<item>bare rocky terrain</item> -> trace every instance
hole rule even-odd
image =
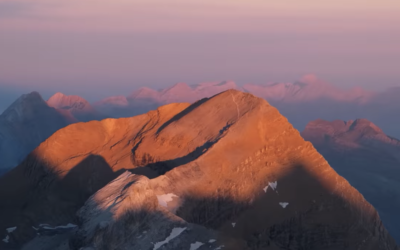
[[[276,109],[260,98],[233,89],[209,98],[202,99],[192,104],[180,103],[166,105],[145,114],[133,117],[72,124],[56,132],[28,155],[22,163],[0,179],[0,227],[0,237],[8,240],[0,243],[0,249],[122,249],[361,249],[399,249],[383,225],[377,212],[365,198],[333,169],[309,142],[304,141],[300,134]]]

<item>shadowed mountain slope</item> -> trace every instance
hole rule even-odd
[[[48,106],[41,96],[36,91],[29,94],[23,95],[18,99],[0,115],[0,171],[6,171],[11,168],[17,166],[26,156],[30,152],[53,133],[59,129],[66,126],[71,123],[76,121],[73,117],[60,111]]]
[[[366,198],[378,211],[386,227],[395,239],[400,243],[400,230],[398,226],[400,222],[400,217],[398,212],[400,209],[400,141],[394,138],[385,135],[381,129],[371,122],[365,119],[358,119],[354,121],[343,121],[337,120],[330,122],[322,120],[317,120],[309,123],[306,128],[301,134],[307,140],[311,141],[318,151],[326,158],[329,163],[339,174],[343,176],[358,190],[363,194]]]
[[[28,154],[57,130],[66,126],[81,121],[98,120],[105,117],[96,112],[86,100],[78,96],[66,96],[60,93],[56,93],[46,103],[37,91],[32,93],[23,95],[7,108],[0,116],[0,176],[19,164]]]
[[[0,230],[16,226],[16,230],[8,234],[10,242],[1,246],[13,247],[32,239],[36,233],[34,228],[43,223],[55,226],[73,223],[78,227],[68,241],[69,249],[133,249],[157,249],[162,246],[166,249],[207,249],[224,245],[225,249],[398,249],[393,240],[383,226],[375,209],[344,179],[335,172],[309,142],[305,142],[301,136],[279,112],[264,100],[235,90],[229,90],[208,99],[204,99],[192,104],[171,104],[137,117],[74,124],[58,131],[30,154],[23,163],[0,179],[0,199],[8,202],[1,204],[0,219],[4,224]],[[127,169],[131,172],[119,175]],[[65,244],[65,240],[60,240],[60,245]],[[116,180],[105,185],[118,176]]]

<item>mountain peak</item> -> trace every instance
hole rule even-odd
[[[303,82],[311,84],[317,84],[321,83],[321,80],[316,76],[318,75],[312,74],[307,74],[303,76],[300,79],[301,82]]]
[[[370,121],[366,119],[363,119],[359,118],[354,121],[355,122],[349,121],[348,124],[351,124],[349,130],[355,130],[362,131],[360,130],[370,129],[374,132],[383,134],[383,132],[380,128]]]
[[[333,139],[339,142],[340,141],[347,144],[351,144],[355,145],[364,141],[364,142],[372,139],[376,141],[380,141],[391,144],[393,143],[397,144],[397,140],[394,141],[386,135],[384,133],[380,128],[370,121],[366,119],[360,119],[345,121],[339,120],[329,121],[318,119],[307,124],[306,127],[302,133],[303,137],[313,141],[313,143],[322,144],[332,140]]]
[[[187,83],[181,82],[179,82],[170,87],[165,89],[162,91],[163,95],[168,94],[179,94],[186,91],[192,91],[192,89]]]
[[[47,104],[51,107],[57,108],[58,109],[69,110],[73,113],[88,112],[93,112],[94,110],[91,106],[88,101],[81,97],[77,95],[66,95],[60,92],[58,92],[52,96],[48,99]]]
[[[311,249],[324,249],[330,242],[335,242],[334,249],[343,249],[364,244],[374,249],[395,249],[393,241],[383,227],[375,210],[347,181],[336,173],[310,143],[304,141],[298,132],[279,111],[264,100],[253,95],[235,90],[228,90],[209,98],[204,98],[192,104],[170,104],[136,117],[77,123],[59,130],[37,148],[11,173],[0,180],[0,200],[8,200],[0,209],[0,237],[6,237],[6,228],[19,225],[12,238],[18,240],[37,236],[34,228],[44,222],[53,225],[64,225],[75,220],[78,211],[79,228],[70,241],[77,250],[94,244],[102,249],[150,249],[167,237],[178,223],[184,229],[189,228],[175,244],[165,245],[164,249],[188,249],[195,239],[214,249],[222,245],[227,249],[251,249],[268,241],[273,246],[283,246],[288,249],[307,248]],[[214,238],[187,238],[189,233],[204,237],[203,231],[211,233]],[[308,241],[314,237],[321,239],[313,242],[311,248]],[[296,241],[286,241],[291,234]],[[212,245],[207,245],[210,239],[215,239]],[[98,204],[97,199],[108,199]],[[143,227],[148,231],[143,238]],[[372,238],[370,232],[378,232]]]
[[[34,91],[33,92],[26,94],[21,95],[18,99],[11,104],[1,115],[1,117],[7,120],[12,121],[22,121],[26,119],[30,119],[35,113],[44,108],[48,108],[46,103],[38,92]]]

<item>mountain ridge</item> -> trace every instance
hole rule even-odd
[[[166,213],[168,218],[177,218],[185,225],[193,225],[198,230],[213,229],[206,234],[216,238],[217,247],[223,245],[228,249],[279,249],[308,246],[312,249],[319,249],[330,242],[330,249],[352,249],[363,245],[367,249],[399,249],[381,224],[378,214],[348,182],[337,174],[309,143],[304,141],[297,130],[276,109],[260,98],[234,90],[229,90],[209,98],[205,98],[193,103],[170,104],[136,117],[76,123],[58,131],[32,152],[23,163],[0,179],[0,199],[8,201],[0,212],[0,220],[5,222],[4,227],[18,226],[10,236],[10,244],[20,244],[34,238],[36,225],[45,223],[55,226],[74,222],[75,213],[80,209],[93,208],[89,200],[96,199],[95,191],[106,193],[116,183],[111,181],[128,169],[132,174],[145,176],[149,181],[135,183],[117,182],[117,187],[126,198],[99,204],[100,213],[113,213],[112,218],[89,232],[86,223],[92,223],[92,215],[82,212],[76,222],[77,230],[69,241],[74,250],[90,246],[106,247],[108,243],[117,242],[122,247],[138,246],[138,241],[132,241],[122,235],[125,231],[143,221],[144,228],[149,227],[149,236],[142,241],[146,249],[153,249],[151,242],[162,242],[163,235],[156,236],[152,222],[160,217],[145,211],[126,215],[128,219],[119,221],[117,211],[123,211],[124,202],[139,200],[140,183],[148,182],[148,187],[159,201],[157,207]],[[182,234],[183,238],[166,245],[167,249],[188,248],[192,236]],[[116,227],[121,224],[121,234],[116,235],[107,230]],[[167,223],[162,234],[167,237],[172,225]],[[209,249],[204,240],[199,238],[204,245],[201,249]],[[43,211],[42,206],[49,207],[51,211]],[[175,195],[171,202],[166,196]],[[3,189],[11,184],[14,188]],[[325,229],[333,233],[325,234]]]

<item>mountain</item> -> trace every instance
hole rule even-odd
[[[162,105],[177,102],[193,102],[199,99],[212,96],[220,92],[230,89],[235,89],[254,94],[265,99],[277,108],[293,125],[297,129],[302,131],[309,122],[317,119],[332,120],[338,119],[343,120],[349,120],[355,117],[364,117],[381,127],[387,134],[400,138],[400,131],[397,126],[400,122],[400,118],[397,114],[400,106],[400,87],[389,89],[383,92],[374,92],[365,90],[359,87],[347,90],[338,88],[310,73],[291,83],[272,83],[260,85],[252,84],[246,84],[239,88],[233,81],[207,82],[190,86],[185,83],[178,83],[171,87],[161,90],[155,90],[145,87],[137,90],[127,96],[113,96],[100,101],[94,104],[94,108],[107,117],[128,117],[145,113]]]
[[[0,116],[0,176],[13,167],[17,166],[26,156],[42,142],[59,129],[76,122],[102,119],[104,116],[99,113],[84,99],[78,96],[67,96],[61,93],[57,93],[50,98],[47,102],[43,100],[39,93],[33,91],[32,93],[23,95],[8,107]]]
[[[83,98],[79,96],[75,95],[65,95],[59,92],[50,97],[47,102],[48,105],[57,109],[62,110],[69,113],[79,121],[83,121],[98,120],[105,118],[105,117],[100,115],[90,104],[90,103]]]
[[[53,133],[59,129],[75,121],[74,118],[60,111],[48,106],[38,92],[31,92],[33,93],[23,95],[4,111],[0,116],[0,172],[5,172],[9,169],[18,165],[28,154]]]
[[[145,113],[151,110],[155,109],[161,105],[178,102],[190,102],[190,103],[203,98],[210,97],[228,89],[239,89],[233,81],[223,81],[221,82],[206,82],[191,86],[190,86],[185,83],[178,83],[168,88],[157,91],[146,87],[143,87],[133,92],[126,97],[122,96],[115,96],[107,98],[95,103],[94,106],[98,111],[105,114],[110,117],[115,117],[115,118],[132,116]]]
[[[192,104],[182,103],[170,104],[136,117],[77,123],[59,130],[38,147],[17,167],[0,179],[0,237],[6,237],[8,243],[2,242],[0,247],[13,249],[28,241],[24,249],[198,249],[328,249],[399,249],[380,221],[378,214],[362,195],[332,169],[325,160],[276,109],[260,98],[233,89],[209,98],[204,98]]]
[[[381,129],[371,122],[365,119],[358,119],[354,121],[346,121],[337,120],[330,122],[322,120],[317,120],[309,123],[301,134],[305,139],[311,141],[316,148],[336,171],[345,178],[358,190],[362,193],[365,197],[378,211],[386,227],[395,239],[400,243],[400,217],[398,213],[400,209],[400,141],[385,134]]]

